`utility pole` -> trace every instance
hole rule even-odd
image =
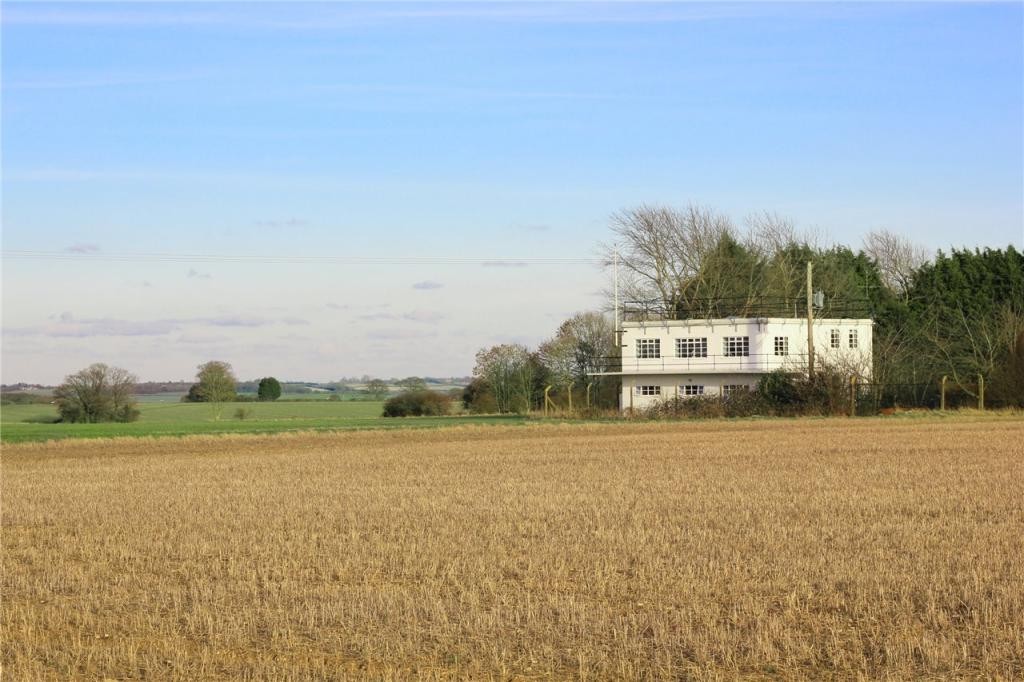
[[[615,249],[613,256],[614,322],[613,337],[615,341],[615,353],[619,354],[620,360],[622,355],[622,348],[620,332],[619,286],[618,270],[619,260],[619,251]],[[620,412],[623,408],[622,401],[622,388],[624,384],[623,378],[620,373],[620,389],[618,393],[616,402]],[[631,387],[630,400],[630,407],[632,407],[632,389]],[[619,370],[622,370],[621,359]],[[607,370],[607,364],[604,369]]]
[[[815,354],[814,349],[813,318],[813,307],[812,276],[813,265],[811,261],[807,261],[807,285],[806,289],[807,303],[807,324],[808,346],[808,379],[812,378],[814,373],[814,358]]]
[[[619,296],[619,280],[618,276],[619,254],[615,249],[613,256],[613,262],[614,316],[614,330],[616,345],[618,349],[621,345],[621,340],[619,335],[620,323]]]

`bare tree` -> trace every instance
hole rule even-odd
[[[135,376],[123,369],[96,363],[74,374],[67,376],[64,381],[54,392],[55,401],[63,421],[92,423],[117,421],[122,422],[133,421],[138,418],[139,413],[135,406],[134,393],[134,386],[137,381]]]
[[[613,325],[606,315],[596,312],[585,312],[576,314],[561,324],[554,337],[541,344],[538,350],[541,362],[548,370],[557,384],[564,384],[573,381],[585,382],[592,373],[604,371],[616,363],[617,352]]]
[[[930,260],[930,254],[926,248],[902,236],[884,229],[869,232],[863,239],[863,249],[876,263],[884,283],[894,293],[906,299],[909,294],[913,273]]]
[[[691,204],[681,210],[660,206],[643,205],[614,214],[611,219],[611,227],[616,243],[604,247],[608,261],[617,251],[622,274],[620,285],[624,298],[640,301],[654,301],[666,310],[672,310],[691,297],[697,284],[704,260],[721,242],[723,237],[733,235],[736,230],[728,218],[704,207]]]

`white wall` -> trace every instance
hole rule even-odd
[[[753,389],[763,374],[778,369],[800,372],[807,371],[807,320],[795,318],[769,318],[765,319],[662,321],[644,323],[626,322],[622,324],[622,409],[643,409],[663,400],[686,396],[681,387],[688,384],[705,386],[703,395],[721,395],[721,386],[744,385]],[[813,329],[817,367],[834,366],[844,373],[867,378],[871,377],[872,339],[872,320],[823,319],[816,320]],[[676,341],[680,338],[707,338],[707,357],[676,357]],[[749,355],[745,357],[725,356],[724,341],[726,337],[749,337]],[[638,358],[637,339],[658,339],[660,343],[660,358]],[[788,338],[788,355],[776,355],[775,337]],[[660,386],[660,395],[642,395],[635,390],[639,386]],[[839,331],[839,348],[832,348],[832,330]],[[856,347],[850,348],[850,331],[856,332]]]
[[[749,373],[685,374],[660,374],[627,375],[622,377],[622,409],[645,409],[659,402],[675,398],[685,398],[684,385],[703,386],[703,396],[718,396],[722,394],[722,387],[728,385],[742,385],[754,390],[761,375]],[[660,395],[653,396],[642,395],[637,392],[638,386],[660,386]]]
[[[743,372],[763,373],[779,369],[797,371],[807,368],[807,345],[806,320],[795,318],[769,318],[761,321],[750,319],[724,320],[661,321],[644,323],[630,322],[623,323],[622,342],[622,370],[627,373],[672,373],[691,372],[714,373]],[[814,328],[816,359],[820,362],[841,366],[844,370],[867,377],[871,375],[872,320],[824,319],[815,321]],[[707,338],[707,358],[681,358],[676,356],[676,339],[686,337]],[[729,357],[724,354],[724,338],[749,336],[749,357]],[[637,339],[659,339],[661,358],[637,358]],[[775,355],[774,341],[776,337],[788,337],[788,356]],[[830,341],[833,328],[840,333],[840,348],[832,349]],[[856,330],[858,344],[856,348],[849,348],[849,332]]]

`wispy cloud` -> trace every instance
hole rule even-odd
[[[615,99],[621,96],[614,93],[601,93],[572,90],[537,90],[470,86],[386,84],[376,83],[328,83],[308,86],[309,90],[321,92],[406,96],[412,98],[435,97],[452,98],[549,100],[580,99]]]
[[[187,318],[168,318],[152,320],[131,320],[112,318],[78,318],[70,312],[64,312],[57,316],[51,316],[52,323],[40,325],[3,329],[4,335],[15,336],[70,337],[80,338],[102,336],[162,336],[190,327],[255,328],[281,324],[289,326],[309,325],[308,321],[300,318],[288,317],[277,319],[233,315]]]
[[[779,10],[756,3],[727,4],[649,3],[481,3],[455,2],[430,5],[425,3],[393,4],[333,4],[293,5],[284,10],[270,3],[260,6],[221,6],[216,9],[176,8],[172,11],[160,6],[116,6],[42,7],[25,4],[10,4],[4,7],[3,24],[95,26],[132,28],[142,26],[177,26],[307,30],[319,31],[358,28],[371,24],[418,21],[459,21],[548,24],[671,23],[743,18]]]
[[[435,338],[438,334],[433,331],[429,331],[413,329],[386,329],[382,330],[378,330],[368,333],[367,336],[372,339],[399,340],[409,340]]]
[[[309,224],[307,220],[292,217],[284,219],[268,219],[255,221],[256,226],[266,228],[281,229],[305,227]]]
[[[524,261],[512,260],[494,260],[490,261],[486,261],[482,263],[482,267],[501,268],[516,268],[527,267],[528,263]]]
[[[515,231],[531,233],[536,233],[547,232],[551,230],[551,226],[546,224],[518,224],[520,225],[515,225],[511,228]]]
[[[357,319],[364,321],[405,321],[429,324],[435,324],[443,320],[445,316],[439,312],[433,311],[414,310],[404,313],[390,313],[386,312],[370,313],[357,316]]]
[[[55,323],[28,327],[8,328],[3,330],[4,335],[17,336],[67,337],[78,338],[98,336],[159,336],[168,334],[178,328],[176,324],[167,320],[136,321],[108,318],[75,319],[70,313],[63,313]]]
[[[424,291],[431,290],[441,289],[444,285],[439,282],[427,280],[427,281],[416,282],[412,285],[412,289]]]
[[[198,279],[211,279],[213,275],[207,272],[202,272],[197,270],[193,268],[190,268],[187,273],[187,278]]]
[[[96,244],[92,243],[76,243],[69,246],[64,249],[66,252],[83,254],[90,253],[95,253],[100,251],[100,247]]]
[[[4,80],[3,90],[38,90],[81,89],[130,86],[163,85],[178,82],[189,82],[211,77],[213,74],[187,72],[189,73],[165,74],[155,73],[149,74],[103,73],[51,76],[40,76],[33,78],[17,80]]]

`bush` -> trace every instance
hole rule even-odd
[[[846,414],[849,410],[849,377],[835,368],[825,366],[816,371],[812,379],[798,374],[789,374],[780,370],[764,375],[758,383],[757,392],[772,414],[785,416]]]
[[[413,390],[404,392],[385,401],[383,412],[383,417],[432,416],[445,415],[449,413],[451,401],[445,396],[430,390]]]
[[[196,383],[191,385],[186,395],[182,396],[181,401],[184,402],[204,402],[205,400],[201,392],[199,384]]]
[[[643,415],[653,419],[664,418],[731,418],[763,415],[770,412],[769,407],[759,394],[745,390],[736,390],[727,396],[709,395],[673,398],[659,403],[646,410]]]
[[[234,418],[238,420],[244,420],[249,418],[253,416],[253,410],[250,408],[246,408],[240,407],[235,410]]]
[[[337,393],[333,393],[328,396],[328,401],[339,401],[341,400],[341,396]]]
[[[273,401],[278,399],[281,395],[282,390],[279,381],[273,377],[265,377],[260,380],[257,393],[259,401]]]
[[[483,379],[475,378],[462,390],[461,398],[464,408],[468,411],[475,414],[492,414],[498,412],[498,408],[495,398],[488,385]]]

